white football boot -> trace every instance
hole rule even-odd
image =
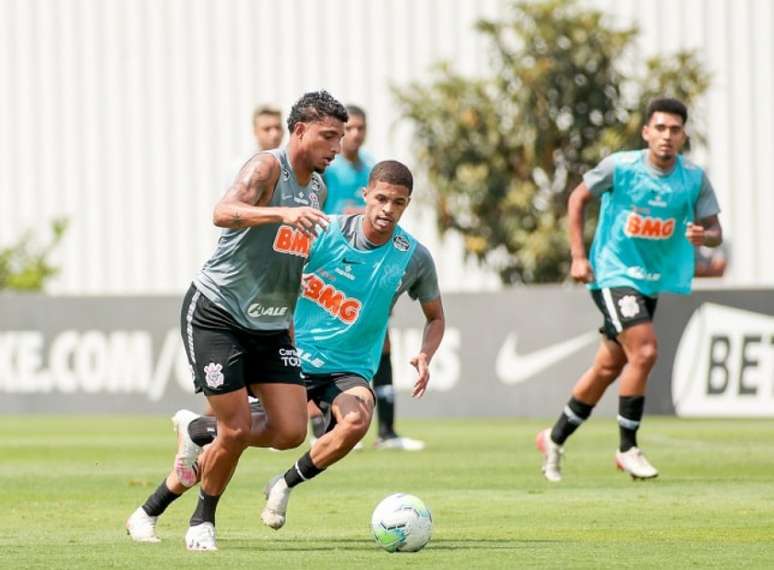
[[[374,447],[378,449],[392,449],[408,451],[419,451],[425,449],[425,442],[407,437],[397,436],[395,437],[380,439],[375,440]]]
[[[546,429],[537,433],[536,440],[536,447],[543,456],[544,460],[542,471],[546,479],[551,482],[560,482],[562,478],[561,475],[561,458],[563,454],[563,447],[553,442],[550,436],[552,429]]]
[[[292,489],[288,487],[283,473],[272,478],[267,484],[264,490],[264,494],[267,500],[261,515],[261,519],[265,525],[273,529],[278,530],[285,524],[288,501]]]
[[[648,479],[658,477],[658,471],[647,459],[638,447],[631,447],[627,452],[616,451],[615,458],[615,463],[618,469],[628,473],[634,479]]]
[[[216,534],[214,525],[209,522],[205,522],[198,525],[189,527],[188,531],[186,532],[185,539],[187,549],[193,551],[213,551],[217,550],[216,541]]]
[[[178,410],[172,418],[173,425],[178,437],[178,450],[175,458],[174,469],[176,475],[183,486],[190,488],[196,483],[198,478],[195,466],[197,459],[202,452],[202,448],[192,441],[188,432],[188,428],[191,422],[201,416],[189,410]]]
[[[158,517],[149,516],[142,507],[138,507],[129,518],[126,523],[127,534],[136,542],[155,543],[161,542],[159,538],[156,534],[156,525]]]

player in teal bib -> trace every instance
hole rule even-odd
[[[590,288],[632,287],[645,295],[654,296],[662,292],[685,294],[690,292],[694,269],[694,246],[685,236],[688,224],[695,219],[697,201],[701,193],[705,178],[703,170],[681,156],[677,156],[672,170],[667,173],[656,172],[648,163],[647,151],[619,152],[611,156],[613,185],[611,189],[601,191],[600,217],[590,257],[595,279]]]
[[[349,104],[347,108],[350,117],[345,129],[345,135],[342,141],[342,151],[324,173],[324,178],[328,191],[328,196],[324,206],[324,212],[331,215],[361,213],[365,205],[363,190],[367,185],[373,163],[369,155],[362,149],[367,133],[367,118],[365,110],[358,106]],[[398,435],[395,426],[396,407],[393,380],[390,337],[388,332],[385,336],[380,362],[372,381],[377,400],[376,413],[378,424],[378,438],[374,445],[380,449],[420,450],[425,447],[422,441]],[[324,424],[319,411],[311,405],[309,409],[312,430],[314,437],[318,437],[324,433]]]
[[[426,322],[420,351],[411,361],[419,374],[412,394],[418,398],[424,393],[429,379],[428,364],[440,343],[444,329],[443,309],[432,259],[426,249],[396,224],[409,203],[413,181],[410,171],[398,161],[384,161],[374,166],[365,193],[366,203],[364,215],[333,217],[327,230],[313,244],[305,270],[302,290],[295,314],[296,338],[309,398],[331,419],[327,430],[295,464],[269,481],[265,490],[267,501],[261,515],[263,523],[277,530],[284,525],[289,497],[293,487],[311,479],[348,454],[367,432],[374,410],[374,394],[368,383],[378,367],[390,311],[398,296],[405,291],[420,301]]]
[[[718,217],[719,209],[712,186],[703,170],[679,154],[687,139],[685,128],[687,108],[675,99],[662,98],[652,101],[648,108],[642,134],[647,150],[612,153],[584,176],[584,181],[572,192],[568,206],[568,221],[572,258],[571,277],[589,285],[594,300],[603,316],[602,341],[593,364],[576,383],[570,399],[553,428],[538,432],[537,445],[544,457],[543,474],[551,482],[561,481],[560,463],[563,443],[589,416],[609,385],[619,378],[619,418],[620,445],[615,455],[616,465],[634,478],[655,478],[658,472],[639,449],[636,436],[643,414],[647,379],[657,357],[657,341],[652,322],[659,292],[689,294],[694,271],[694,248],[701,245],[715,247],[723,240]],[[583,241],[584,208],[594,198],[602,199],[599,220],[589,259]]]
[[[349,114],[349,120],[345,128],[345,135],[342,141],[342,152],[337,156],[324,173],[324,180],[328,190],[328,196],[323,208],[324,212],[331,215],[361,213],[365,205],[363,190],[368,184],[370,173],[374,163],[371,157],[362,149],[367,133],[367,119],[365,111],[359,107],[351,104],[346,106]]]
[[[330,228],[314,241],[303,279],[303,286],[296,310],[296,343],[300,350],[303,372],[310,374],[329,374],[344,371],[354,373],[367,379],[372,378],[378,366],[390,311],[403,276],[417,246],[416,240],[398,226],[390,243],[371,250],[356,249],[345,238],[340,225],[343,217],[332,217]]]

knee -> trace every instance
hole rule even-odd
[[[272,444],[273,448],[282,450],[295,448],[302,444],[305,440],[307,435],[307,429],[306,422],[300,422],[291,426],[287,426],[283,429],[278,431],[273,439]]]
[[[652,368],[656,361],[658,352],[656,341],[644,343],[637,347],[630,361],[634,365],[643,368]]]
[[[343,439],[349,442],[356,443],[365,436],[370,424],[370,414],[360,411],[348,413],[337,426],[340,430]]]
[[[218,438],[223,446],[233,449],[239,449],[244,450],[249,444],[251,425],[249,421],[236,421],[225,424],[221,424],[218,428]]]
[[[606,384],[610,384],[615,381],[620,374],[623,368],[624,362],[619,363],[617,362],[607,362],[605,363],[597,363],[595,367],[595,373],[596,377]]]

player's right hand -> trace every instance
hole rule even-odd
[[[570,275],[574,281],[582,283],[591,283],[594,279],[594,277],[591,265],[587,258],[578,258],[572,260]]]
[[[299,207],[295,208],[284,208],[282,214],[282,223],[290,226],[302,232],[312,238],[316,237],[319,232],[318,227],[324,230],[329,225],[329,218],[321,211],[315,208],[309,207]]]
[[[415,367],[418,373],[418,377],[412,390],[412,397],[417,398],[421,398],[425,392],[430,378],[429,367],[426,353],[420,353],[409,360],[411,365]]]

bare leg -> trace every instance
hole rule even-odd
[[[311,450],[311,458],[315,466],[321,469],[327,468],[348,454],[366,434],[373,414],[374,402],[371,391],[361,385],[348,390],[336,397],[332,404],[332,412],[336,420],[334,428],[316,441]]]
[[[549,481],[556,482],[561,481],[561,464],[562,447],[567,439],[590,417],[594,406],[598,403],[607,388],[618,376],[626,363],[626,356],[620,345],[604,337],[591,366],[577,381],[572,391],[572,396],[564,407],[562,412],[552,428],[540,431],[536,438],[536,446],[545,459],[542,468],[544,475]]]
[[[254,393],[258,394],[265,411],[265,415],[254,414],[251,428],[246,442],[251,446],[260,447],[272,447],[276,449],[290,449],[298,446],[305,440],[308,420],[306,390],[302,385],[279,383],[265,383],[252,385]]]
[[[208,400],[214,411],[217,419],[217,436],[209,448],[208,453],[202,456],[199,461],[201,473],[201,489],[208,495],[218,496],[222,494],[242,453],[248,444],[251,427],[251,416],[245,389],[241,389],[227,394],[209,396]]]
[[[641,396],[645,394],[648,376],[657,359],[657,340],[653,326],[651,322],[646,322],[627,329],[618,336],[623,347],[628,363],[621,376],[619,391],[621,396]]]
[[[614,341],[604,338],[601,343],[591,366],[580,378],[576,383],[572,391],[573,397],[592,406],[597,404],[610,384],[619,376],[627,361],[627,357],[622,347]]]
[[[190,489],[182,485],[179,481],[173,469],[168,475],[165,482],[168,489],[177,495],[181,495]]]
[[[262,521],[271,528],[278,529],[285,524],[288,500],[293,487],[316,476],[326,468],[347,455],[364,436],[368,429],[373,412],[374,402],[372,392],[366,386],[356,386],[337,396],[332,404],[332,412],[337,423],[331,431],[325,434],[314,443],[311,450],[302,456],[286,473],[275,476],[267,485],[265,491],[267,502],[261,514]]]
[[[619,468],[627,472],[634,478],[649,478],[657,476],[658,472],[647,460],[639,449],[637,441],[637,434],[643,417],[647,380],[657,358],[657,340],[652,323],[648,322],[631,327],[618,336],[627,355],[628,363],[622,375],[619,390],[619,402],[618,419],[620,439],[619,451],[616,455],[616,463]]]

